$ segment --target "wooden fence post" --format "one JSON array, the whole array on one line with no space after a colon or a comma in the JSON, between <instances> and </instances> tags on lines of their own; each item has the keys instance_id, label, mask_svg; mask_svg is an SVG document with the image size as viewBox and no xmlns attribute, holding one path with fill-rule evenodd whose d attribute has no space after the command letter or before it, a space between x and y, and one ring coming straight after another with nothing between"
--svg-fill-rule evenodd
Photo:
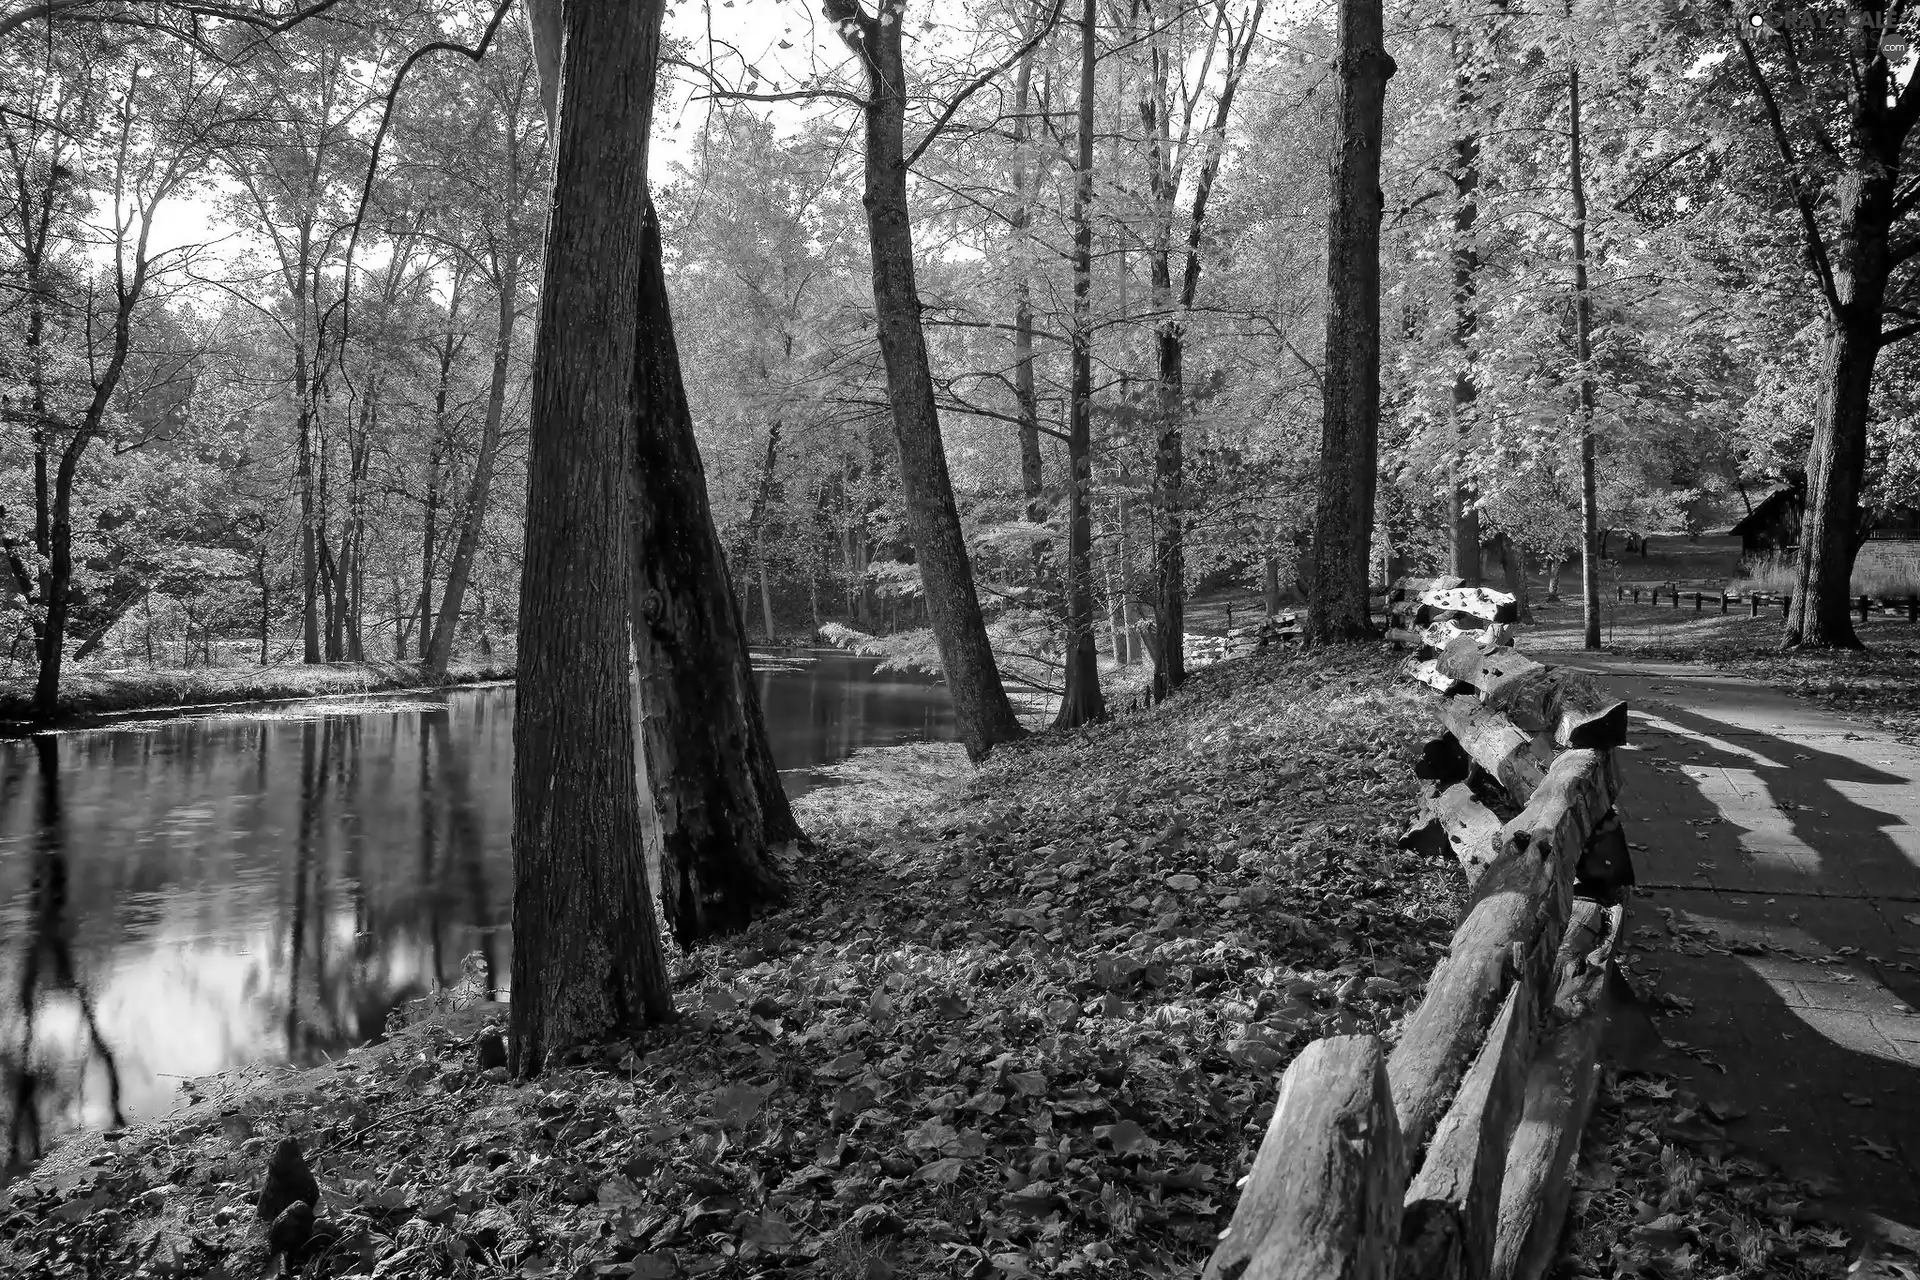
<instances>
[{"instance_id":1,"label":"wooden fence post","mask_svg":"<svg viewBox=\"0 0 1920 1280\"><path fill-rule=\"evenodd\" d=\"M1203 1280L1393 1280L1406 1175L1405 1160L1380 1042L1373 1036L1341 1036L1316 1041L1305 1048L1284 1073L1275 1110L1229 1226L1204 1269Z\"/></svg>"},{"instance_id":2,"label":"wooden fence post","mask_svg":"<svg viewBox=\"0 0 1920 1280\"><path fill-rule=\"evenodd\" d=\"M1720 594L1720 611L1723 615L1727 613L1729 601L1727 592L1724 589Z\"/></svg>"},{"instance_id":3,"label":"wooden fence post","mask_svg":"<svg viewBox=\"0 0 1920 1280\"><path fill-rule=\"evenodd\" d=\"M1402 1224L1398 1280L1467 1280L1488 1274L1492 1262L1508 1148L1522 1110L1535 1030L1535 1000L1530 984L1516 983L1509 991L1503 1007L1451 1107L1441 1121L1421 1167L1408 1190Z\"/></svg>"},{"instance_id":4,"label":"wooden fence post","mask_svg":"<svg viewBox=\"0 0 1920 1280\"><path fill-rule=\"evenodd\" d=\"M1701 612L1703 604L1703 593L1697 590L1693 593L1694 609L1696 613Z\"/></svg>"},{"instance_id":5,"label":"wooden fence post","mask_svg":"<svg viewBox=\"0 0 1920 1280\"><path fill-rule=\"evenodd\" d=\"M1501 1192L1497 1237L1492 1264L1484 1274L1491 1280L1539 1280L1551 1264L1563 1228L1571 1190L1571 1176L1598 1082L1598 1050L1605 1019L1604 998L1606 971L1624 919L1624 906L1605 907L1581 900L1556 959L1557 989L1549 1016L1555 1026L1528 1075L1522 1113L1509 1150Z\"/></svg>"}]
</instances>

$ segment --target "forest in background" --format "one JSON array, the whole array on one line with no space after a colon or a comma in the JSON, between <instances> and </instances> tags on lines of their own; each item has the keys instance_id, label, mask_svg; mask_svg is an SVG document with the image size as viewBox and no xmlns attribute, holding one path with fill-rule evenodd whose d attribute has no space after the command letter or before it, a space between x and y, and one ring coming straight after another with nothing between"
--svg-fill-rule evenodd
<instances>
[{"instance_id":1,"label":"forest in background","mask_svg":"<svg viewBox=\"0 0 1920 1280\"><path fill-rule=\"evenodd\" d=\"M70 664L415 660L441 671L455 651L487 655L516 629L530 367L551 161L530 48L517 16L466 3L331 5L284 30L168 5L115 5L86 21L42 21L31 7L0 17L0 547L0 664L30 677L53 629ZM980 602L1008 678L1057 692L1073 615L1090 611L1109 661L1143 662L1172 597L1228 580L1291 592L1313 520L1321 405L1334 40L1331 8L1234 0L1167 6L1132 1L1080 6L940 3L906 20L908 191L932 384ZM1599 528L1694 532L1776 488L1805 486L1835 278L1805 230L1847 214L1846 91L1818 31L1710 5L1579 3L1543 10L1425 1L1390 5L1380 261L1382 334L1376 567L1578 561L1583 436L1593 439ZM740 11L681 4L668 16L654 178L680 354L715 524L754 638L828 634L937 665L895 446L863 225L858 69L834 25L797 6L757 0ZM1920 503L1905 245L1894 244L1863 464L1862 512ZM486 37L485 57L412 56L435 41L470 47ZM1086 572L1069 573L1076 514L1086 520ZM1914 200L1890 190L1895 225Z\"/></svg>"}]
</instances>

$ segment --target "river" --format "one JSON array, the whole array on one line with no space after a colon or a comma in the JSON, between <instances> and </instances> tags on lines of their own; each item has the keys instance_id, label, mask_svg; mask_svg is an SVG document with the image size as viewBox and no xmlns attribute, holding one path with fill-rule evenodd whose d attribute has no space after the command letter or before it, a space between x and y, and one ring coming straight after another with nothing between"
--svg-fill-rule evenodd
<instances>
[{"instance_id":1,"label":"river","mask_svg":"<svg viewBox=\"0 0 1920 1280\"><path fill-rule=\"evenodd\" d=\"M510 967L512 687L496 686L431 693L290 703L145 719L0 743L0 1115L15 1166L63 1132L164 1112L179 1104L181 1081L245 1065L316 1062L378 1036L388 1014L406 1001L460 980L463 956L480 950L500 977ZM756 657L774 755L792 795L821 784L819 769L864 746L954 737L944 686L875 672L875 660L828 650Z\"/></svg>"}]
</instances>

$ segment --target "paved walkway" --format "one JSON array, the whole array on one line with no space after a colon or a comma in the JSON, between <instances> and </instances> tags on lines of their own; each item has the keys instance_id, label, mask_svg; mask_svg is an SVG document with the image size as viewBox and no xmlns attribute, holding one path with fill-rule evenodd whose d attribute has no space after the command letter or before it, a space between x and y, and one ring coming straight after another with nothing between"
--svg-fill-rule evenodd
<instances>
[{"instance_id":1,"label":"paved walkway","mask_svg":"<svg viewBox=\"0 0 1920 1280\"><path fill-rule=\"evenodd\" d=\"M1619 805L1640 880L1628 941L1637 982L1692 1004L1658 1023L1675 1053L1666 1066L1726 1117L1728 1136L1816 1187L1824 1199L1920 1229L1920 835L1920 749L1745 679L1696 667L1556 652L1553 659L1599 673L1634 709L1634 732L1623 755L1624 789Z\"/></svg>"}]
</instances>

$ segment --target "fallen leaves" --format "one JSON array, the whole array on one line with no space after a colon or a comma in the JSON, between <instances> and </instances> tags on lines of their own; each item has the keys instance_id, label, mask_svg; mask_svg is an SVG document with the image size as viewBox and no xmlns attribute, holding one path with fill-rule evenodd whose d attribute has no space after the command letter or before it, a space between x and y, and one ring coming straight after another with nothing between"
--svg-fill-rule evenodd
<instances>
[{"instance_id":1,"label":"fallen leaves","mask_svg":"<svg viewBox=\"0 0 1920 1280\"><path fill-rule=\"evenodd\" d=\"M1354 1030L1390 1034L1447 944L1462 888L1456 867L1399 850L1394 838L1418 796L1409 765L1433 713L1425 698L1392 677L1392 655L1357 649L1312 656L1270 653L1201 671L1177 699L1109 724L1000 751L975 774L943 746L858 756L855 785L809 793L800 809L819 846L794 866L794 906L675 964L681 1024L556 1065L531 1085L480 1069L473 1040L429 1024L371 1052L366 1070L332 1075L307 1104L245 1111L245 1126L206 1118L128 1143L105 1174L122 1222L97 1226L87 1189L13 1190L0 1210L0 1265L60 1278L126 1256L145 1190L168 1183L190 1266L209 1272L236 1248L267 1140L297 1129L325 1152L314 1164L339 1238L302 1275L684 1277L698 1274L1152 1276L1192 1275L1224 1226L1271 1111L1279 1073L1309 1039Z\"/></svg>"}]
</instances>

